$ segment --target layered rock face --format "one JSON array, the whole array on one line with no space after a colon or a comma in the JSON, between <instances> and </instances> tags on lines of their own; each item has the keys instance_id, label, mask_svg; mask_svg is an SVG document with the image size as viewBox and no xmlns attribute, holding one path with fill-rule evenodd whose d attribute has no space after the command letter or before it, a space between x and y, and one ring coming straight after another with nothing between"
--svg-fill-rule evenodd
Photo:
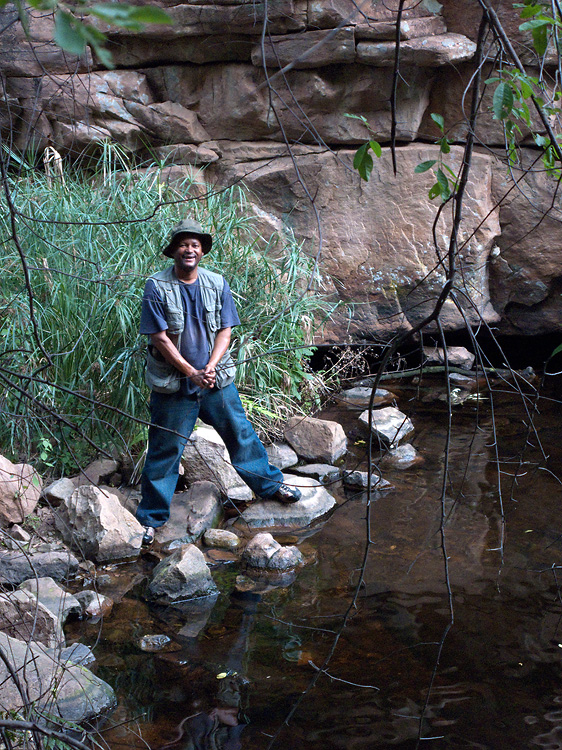
<instances>
[{"instance_id":1,"label":"layered rock face","mask_svg":"<svg viewBox=\"0 0 562 750\"><path fill-rule=\"evenodd\" d=\"M325 343L385 339L424 320L444 285L441 259L447 252L452 223L450 209L438 215L439 201L427 198L434 174L414 174L417 163L440 158L434 140L439 134L430 113L442 113L450 140L461 142L466 137L468 102L462 95L474 71L475 39L480 16L478 0L445 0L440 15L429 12L430 3L406 3L400 27L401 51L400 77L396 93L396 174L388 145L391 137L391 106L398 0L372 0L359 6L350 0L270 0L267 4L234 0L181 3L160 1L175 22L169 26L147 26L140 32L104 28L117 69L107 72L89 55L75 59L52 44L53 20L48 13L30 12L30 41L26 40L11 4L0 12L0 72L4 94L0 107L0 126L18 148L53 146L62 153L78 155L104 141L118 142L141 157L152 155L218 186L241 180L249 185L261 232L292 230L310 256L317 256L327 290L355 305L330 323L321 334ZM484 320L511 332L536 334L559 328L562 259L558 251L559 203L553 183L543 174L533 173L510 191L521 172L508 170L499 153L482 146L503 146L503 126L490 115L491 93L485 94L476 134L482 145L474 156L461 229L456 300L445 307L441 321L449 331ZM368 184L361 180L352 165L356 148L371 136L384 145ZM527 64L533 65L514 10L501 8L502 16ZM462 164L462 148L455 145L443 161L455 172ZM547 223L537 224L541 211L554 205ZM523 157L531 164L538 154L529 146Z\"/></svg>"}]
</instances>

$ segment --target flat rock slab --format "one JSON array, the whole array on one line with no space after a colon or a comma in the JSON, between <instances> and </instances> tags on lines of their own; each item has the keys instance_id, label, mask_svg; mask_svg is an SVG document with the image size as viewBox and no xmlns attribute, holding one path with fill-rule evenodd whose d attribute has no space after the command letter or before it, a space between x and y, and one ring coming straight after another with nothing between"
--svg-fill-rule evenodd
<instances>
[{"instance_id":1,"label":"flat rock slab","mask_svg":"<svg viewBox=\"0 0 562 750\"><path fill-rule=\"evenodd\" d=\"M285 473L284 480L288 484L298 486L302 493L302 499L296 503L287 505L274 501L265 500L254 504L247 508L241 515L241 521L252 528L281 527L301 527L306 526L330 511L337 505L336 501L333 497L317 480L307 477L299 477Z\"/></svg>"},{"instance_id":2,"label":"flat rock slab","mask_svg":"<svg viewBox=\"0 0 562 750\"><path fill-rule=\"evenodd\" d=\"M194 542L220 520L222 511L221 495L217 486L210 481L198 481L191 485L188 491L174 494L170 510L170 517L167 523L157 529L156 534L156 542L169 547Z\"/></svg>"},{"instance_id":3,"label":"flat rock slab","mask_svg":"<svg viewBox=\"0 0 562 750\"><path fill-rule=\"evenodd\" d=\"M380 409L372 410L372 431L376 435L383 445L393 448L404 442L414 431L414 426L410 419L398 409L394 407L385 407ZM369 410L366 410L359 416L359 420L368 426L369 422Z\"/></svg>"},{"instance_id":4,"label":"flat rock slab","mask_svg":"<svg viewBox=\"0 0 562 750\"><path fill-rule=\"evenodd\" d=\"M19 585L24 581L35 576L42 577L50 577L57 581L62 581L74 576L78 569L80 563L75 556L68 551L57 550L50 552L31 553L31 552L24 553L19 550L0 552L0 583Z\"/></svg>"},{"instance_id":5,"label":"flat rock slab","mask_svg":"<svg viewBox=\"0 0 562 750\"><path fill-rule=\"evenodd\" d=\"M326 483L332 481L337 481L341 476L341 469L335 466L328 464L307 464L293 469L294 473L303 476L307 476L318 480L322 483Z\"/></svg>"},{"instance_id":6,"label":"flat rock slab","mask_svg":"<svg viewBox=\"0 0 562 750\"><path fill-rule=\"evenodd\" d=\"M347 390L336 395L336 400L343 403L350 408L364 409L369 406L372 390L372 388L365 386L358 386ZM396 400L396 396L392 392L385 389L377 388L373 404L375 406L379 406L392 404Z\"/></svg>"}]
</instances>

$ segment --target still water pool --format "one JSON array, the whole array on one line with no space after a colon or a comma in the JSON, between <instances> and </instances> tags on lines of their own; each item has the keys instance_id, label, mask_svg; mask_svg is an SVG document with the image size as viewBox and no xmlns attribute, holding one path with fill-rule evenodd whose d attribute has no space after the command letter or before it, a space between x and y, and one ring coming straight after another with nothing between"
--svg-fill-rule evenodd
<instances>
[{"instance_id":1,"label":"still water pool","mask_svg":"<svg viewBox=\"0 0 562 750\"><path fill-rule=\"evenodd\" d=\"M448 415L445 402L427 398L436 392L396 383L400 408L411 416L417 428L412 441L425 462L406 471L384 470L395 489L375 496L369 506L365 493L349 493L339 482L330 487L339 504L334 513L314 527L278 534L279 541L298 544L309 561L292 582L283 582L262 593L233 594L238 563L223 563L212 571L222 592L211 611L150 607L140 599L143 581L155 561L148 553L139 564L114 567L98 588L118 601L105 623L75 623L67 633L67 641L80 640L96 647L97 673L115 688L120 705L101 730L108 748L177 748L351 750L386 748L472 748L496 750L519 748L562 749L562 484L561 406L556 400L540 399L537 412L508 386L499 384L492 398L469 401L453 410L448 466L445 461ZM352 444L347 467L364 469L365 432L357 420L359 412L335 404L320 415L343 423ZM138 641L146 634L168 635L170 643L159 652L141 651ZM370 542L364 566L369 515ZM528 430L532 416L538 435Z\"/></svg>"}]
</instances>

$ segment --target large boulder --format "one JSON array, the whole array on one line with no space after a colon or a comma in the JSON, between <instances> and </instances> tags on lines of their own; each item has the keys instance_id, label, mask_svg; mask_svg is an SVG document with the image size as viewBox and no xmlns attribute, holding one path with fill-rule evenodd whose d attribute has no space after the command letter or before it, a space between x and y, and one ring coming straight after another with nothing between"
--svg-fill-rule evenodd
<instances>
[{"instance_id":1,"label":"large boulder","mask_svg":"<svg viewBox=\"0 0 562 750\"><path fill-rule=\"evenodd\" d=\"M203 553L194 544L188 544L181 547L159 563L154 570L145 595L147 599L164 604L170 604L200 597L215 596L218 591L205 560Z\"/></svg>"},{"instance_id":2,"label":"large boulder","mask_svg":"<svg viewBox=\"0 0 562 750\"><path fill-rule=\"evenodd\" d=\"M66 542L74 549L78 550L86 557L97 562L104 562L138 556L142 544L143 528L133 515L123 507L116 496L97 487L86 485L77 489L56 511L55 524Z\"/></svg>"},{"instance_id":3,"label":"large boulder","mask_svg":"<svg viewBox=\"0 0 562 750\"><path fill-rule=\"evenodd\" d=\"M239 500L250 500L253 496L251 490L243 481L233 467L224 442L214 428L208 427L198 427L188 440L181 459L185 478L188 483L200 481L206 481L215 484L225 496L234 497Z\"/></svg>"},{"instance_id":4,"label":"large boulder","mask_svg":"<svg viewBox=\"0 0 562 750\"><path fill-rule=\"evenodd\" d=\"M298 487L302 493L302 499L295 503L287 505L273 500L264 500L249 506L241 515L240 524L244 527L256 528L271 527L305 527L330 512L336 505L336 499L316 480L308 477L285 474L284 479L287 483Z\"/></svg>"},{"instance_id":5,"label":"large boulder","mask_svg":"<svg viewBox=\"0 0 562 750\"><path fill-rule=\"evenodd\" d=\"M397 175L393 175L391 150L383 147L381 157L375 160L369 183L362 181L352 166L354 151L339 150L337 155L325 153L295 157L302 181L315 187L315 207L321 212L323 242L321 258L322 269L334 279L334 290L344 301L358 303L341 315L336 311L324 328L323 341L338 343L347 338L373 341L373 337L388 338L421 322L433 309L446 281L438 255L447 252L451 228L450 212L440 211L439 204L425 199L435 180L432 170L415 175L415 167L422 162L441 158L438 146L411 144L397 148ZM450 300L442 307L441 320L445 328L456 329L469 324L496 323L499 317L490 300L488 261L500 232L499 211L492 196L492 155L474 152L465 198L465 213L460 229L461 248L457 254L457 282L460 292L457 296L463 315ZM318 230L314 214L308 207L308 198L294 177L294 163L289 157L237 166L228 174L244 179L261 201L262 209L285 218L291 229L316 253L318 246ZM454 172L462 163L463 149L453 146L446 159ZM433 227L434 221L439 248L435 249Z\"/></svg>"},{"instance_id":6,"label":"large boulder","mask_svg":"<svg viewBox=\"0 0 562 750\"><path fill-rule=\"evenodd\" d=\"M336 421L296 416L289 419L284 430L284 437L298 455L304 458L330 464L343 456L347 449L347 438L341 425Z\"/></svg>"},{"instance_id":7,"label":"large boulder","mask_svg":"<svg viewBox=\"0 0 562 750\"><path fill-rule=\"evenodd\" d=\"M29 464L14 464L4 456L0 456L0 525L4 526L16 523L22 523L35 508L40 497L42 484L39 474Z\"/></svg>"},{"instance_id":8,"label":"large boulder","mask_svg":"<svg viewBox=\"0 0 562 750\"><path fill-rule=\"evenodd\" d=\"M59 662L54 655L39 644L25 642L0 632L0 647L4 654L9 655L9 662L14 674L25 675L26 696L23 697L5 663L0 660L0 704L5 712L19 712L25 705L34 704L36 710L48 713L70 722L81 723L94 718L116 706L116 699L112 688L86 668L67 660Z\"/></svg>"}]
</instances>

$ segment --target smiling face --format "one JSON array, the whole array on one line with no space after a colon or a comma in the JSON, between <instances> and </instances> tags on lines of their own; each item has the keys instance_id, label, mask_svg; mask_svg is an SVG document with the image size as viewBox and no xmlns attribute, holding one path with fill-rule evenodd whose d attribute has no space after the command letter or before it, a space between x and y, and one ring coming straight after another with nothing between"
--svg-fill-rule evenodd
<instances>
[{"instance_id":1,"label":"smiling face","mask_svg":"<svg viewBox=\"0 0 562 750\"><path fill-rule=\"evenodd\" d=\"M177 240L172 255L175 265L176 275L181 279L189 279L197 277L197 267L203 255L203 249L200 240L191 235L183 234Z\"/></svg>"}]
</instances>

